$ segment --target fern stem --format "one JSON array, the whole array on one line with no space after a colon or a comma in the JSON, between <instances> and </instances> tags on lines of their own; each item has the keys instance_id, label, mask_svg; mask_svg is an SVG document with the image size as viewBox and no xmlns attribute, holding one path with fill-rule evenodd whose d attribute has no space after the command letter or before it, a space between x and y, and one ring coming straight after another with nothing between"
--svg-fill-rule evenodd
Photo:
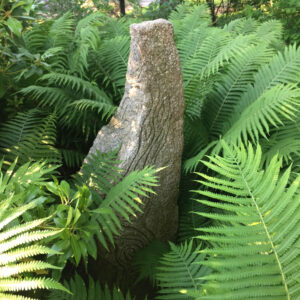
<instances>
[{"instance_id":1,"label":"fern stem","mask_svg":"<svg viewBox=\"0 0 300 300\"><path fill-rule=\"evenodd\" d=\"M290 295L288 287L283 269L274 245L271 238L270 234L265 223L262 215L256 202L255 197L252 192L250 187L245 177L243 172L235 158L234 159L235 161L241 174L243 180L248 190L249 194L250 194L259 216L262 223L265 231L270 243L278 265L281 275L285 290L287 296L287 300L291 300Z\"/></svg>"}]
</instances>

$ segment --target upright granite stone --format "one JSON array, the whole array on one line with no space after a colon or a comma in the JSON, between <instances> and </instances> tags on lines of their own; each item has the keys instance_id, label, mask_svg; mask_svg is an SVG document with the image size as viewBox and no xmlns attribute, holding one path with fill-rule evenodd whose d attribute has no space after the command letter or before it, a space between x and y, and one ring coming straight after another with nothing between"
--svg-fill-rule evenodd
<instances>
[{"instance_id":1,"label":"upright granite stone","mask_svg":"<svg viewBox=\"0 0 300 300\"><path fill-rule=\"evenodd\" d=\"M118 109L108 125L103 127L99 132L89 153L95 153L95 151L108 152L120 146L118 157L122 162L120 166L127 174L134 170L142 170L145 166L153 165L157 167L168 167L159 173L159 187L155 188L157 195L144 199L143 213L132 219L132 223L123 222L124 229L120 238L116 238L116 247L109 253L105 254L109 262L118 268L126 268L135 251L145 246L153 239L159 239L165 241L175 239L178 225L178 213L177 202L181 165L181 159L183 144L183 125L184 97L181 68L177 50L174 43L173 28L170 22L162 19L153 21L149 21L138 24L134 24L130 26L131 40L130 53L126 78L125 93Z\"/></svg>"}]
</instances>

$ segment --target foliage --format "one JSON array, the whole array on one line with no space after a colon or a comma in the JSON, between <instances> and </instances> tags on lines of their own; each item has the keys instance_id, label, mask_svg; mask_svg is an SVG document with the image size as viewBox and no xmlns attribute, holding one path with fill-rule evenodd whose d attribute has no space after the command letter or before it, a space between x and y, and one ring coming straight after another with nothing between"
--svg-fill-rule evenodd
<instances>
[{"instance_id":1,"label":"foliage","mask_svg":"<svg viewBox=\"0 0 300 300\"><path fill-rule=\"evenodd\" d=\"M300 23L299 19L300 11L300 5L299 1L295 0L274 0L272 1L266 0L244 1L236 0L226 4L228 6L226 15L222 15L219 17L218 24L222 26L224 24L235 19L243 17L251 17L260 21L265 21L275 19L280 20L284 27L284 39L288 44L295 43L299 45L300 41L298 30ZM230 9L233 12L229 13Z\"/></svg>"},{"instance_id":2,"label":"foliage","mask_svg":"<svg viewBox=\"0 0 300 300\"><path fill-rule=\"evenodd\" d=\"M183 171L179 203L180 212L179 245L170 243L170 248L159 242L150 245L136 256L135 265L140 272L138 280L146 278L159 288L158 299L244 299L248 297L260 299L291 299L299 297L297 262L299 258L299 199L298 176L300 168L299 107L300 49L295 45L285 46L281 37L286 34L280 22L264 16L265 22L256 20L263 1L251 1L256 5L251 18L236 19L221 28L213 26L208 6L179 5L170 13L169 20L174 24L174 35L181 61L185 94ZM113 247L115 236L122 234L122 218L129 221L141 212L141 199L150 195L157 182L155 169L151 167L122 176L116 157L117 152L92 154L82 166L82 162L98 130L114 112L123 94L129 49L129 24L137 20L132 18L112 19L98 11L81 19L78 14L67 13L55 20L32 21L30 28L24 22L20 35L13 33L7 25L0 26L6 32L2 44L1 61L11 74L1 73L10 87L0 94L2 117L0 127L0 152L5 156L4 169L11 173L17 163L20 167L12 177L4 177L0 206L6 204L2 200L10 197L16 200L12 209L20 211L36 199L36 207L21 214L20 222L26 226L37 220L61 231L51 239L53 253L61 250L62 256L49 255L46 263L64 268L69 261L76 267L80 265L88 272L88 259L98 257L97 242L107 249ZM89 276L89 284L77 275L65 285L82 300L102 293L104 299L126 297L117 288L112 291ZM284 10L289 4L273 0L272 13ZM52 275L58 278L63 274L54 268ZM81 170L70 179L66 176L76 172L81 165ZM61 296L52 297L70 297L65 293ZM237 1L231 1L239 9Z\"/></svg>"},{"instance_id":3,"label":"foliage","mask_svg":"<svg viewBox=\"0 0 300 300\"><path fill-rule=\"evenodd\" d=\"M14 165L4 174L0 172L0 188L1 192L0 215L0 297L7 299L31 299L33 298L23 297L19 292L40 289L56 289L67 292L69 291L60 284L51 278L33 276L33 273L46 272L47 269L57 269L59 268L39 259L35 259L32 257L50 254L54 255L59 253L41 244L40 241L57 234L58 230L48 229L42 229L49 217L24 222L21 218L31 210L35 208L46 200L44 197L40 197L34 188L34 184L39 183L42 178L40 174L34 177L33 172L40 168L42 174L48 172L39 164L31 165L27 164L14 171ZM33 184L28 184L29 180L33 180ZM24 191L21 190L25 187Z\"/></svg>"},{"instance_id":4,"label":"foliage","mask_svg":"<svg viewBox=\"0 0 300 300\"><path fill-rule=\"evenodd\" d=\"M121 218L128 221L142 211L140 207L142 203L141 196L146 197L153 192L152 187L157 185L156 170L150 167L146 167L140 171L134 171L123 178L121 171L117 166L118 162L116 159L117 151L114 152L106 154L97 153L89 158L87 162L83 164L81 171L75 175L75 186L72 188L69 183L63 180L59 183L57 180L44 184L50 193L58 198L61 203L52 207L54 215L54 223L56 228L61 228L63 231L54 243L52 248L63 253L60 257L53 257L52 261L63 267L66 263L68 259L77 266L83 260L87 269L88 256L97 259L97 242L101 243L109 251L109 244L114 244L114 238L122 232ZM59 272L56 276L60 276Z\"/></svg>"},{"instance_id":5,"label":"foliage","mask_svg":"<svg viewBox=\"0 0 300 300\"><path fill-rule=\"evenodd\" d=\"M189 243L185 242L184 244L177 246L170 242L171 251L166 254L164 254L160 260L160 265L157 269L156 277L159 283L159 287L160 287L158 299L189 299L186 294L187 294L188 290L194 290L196 291L200 289L203 282L201 278L209 273L209 269L206 267L201 265L205 259L205 255L199 253L200 245L193 250L193 244L191 240Z\"/></svg>"},{"instance_id":6,"label":"foliage","mask_svg":"<svg viewBox=\"0 0 300 300\"><path fill-rule=\"evenodd\" d=\"M69 295L60 291L52 291L48 299L51 300L58 300L56 299L65 300L97 300L101 299L110 300L133 300L136 299L131 297L129 292L124 296L118 288L114 287L111 292L107 285L103 289L98 281L95 282L90 276L88 281L88 285L86 285L83 279L76 273L75 276L68 281L64 280L64 284L74 295Z\"/></svg>"},{"instance_id":7,"label":"foliage","mask_svg":"<svg viewBox=\"0 0 300 300\"><path fill-rule=\"evenodd\" d=\"M150 280L153 286L157 285L157 280L156 276L157 272L157 268L160 264L160 258L169 251L169 246L166 244L158 240L154 240L144 248L138 251L133 259L133 264L139 274L137 281L138 282L144 279Z\"/></svg>"},{"instance_id":8,"label":"foliage","mask_svg":"<svg viewBox=\"0 0 300 300\"><path fill-rule=\"evenodd\" d=\"M203 162L208 168L220 176L212 177L202 173L200 182L205 189L195 191L205 198L198 201L205 205L219 209L219 212L210 214L199 212L195 213L215 220L215 227L198 228L202 235L198 235L197 238L209 241L213 247L205 249L201 252L209 254L209 259L201 263L212 268L215 272L203 278L208 282L203 286L207 291L206 299L241 299L247 297L258 299L273 297L284 299L297 299L299 295L299 274L296 262L299 258L299 177L290 183L289 179L291 170L291 166L280 176L282 162L276 155L263 170L261 166L263 161L262 150L260 146L254 151L250 143L247 148L243 146L232 148L225 144L223 156L210 157L210 162ZM198 299L202 299L200 292Z\"/></svg>"},{"instance_id":9,"label":"foliage","mask_svg":"<svg viewBox=\"0 0 300 300\"><path fill-rule=\"evenodd\" d=\"M50 17L57 16L61 17L61 16L69 11L73 12L77 20L79 20L85 17L95 11L95 10L110 14L113 13L114 7L110 4L108 0L91 0L87 1L83 0L70 0L66 1L62 0L37 0L37 4L41 14L44 16Z\"/></svg>"},{"instance_id":10,"label":"foliage","mask_svg":"<svg viewBox=\"0 0 300 300\"><path fill-rule=\"evenodd\" d=\"M114 40L100 43L99 25L104 36L118 25L109 20L106 16L96 12L79 21L74 31L75 20L72 14L68 13L56 20L47 20L26 29L21 36L22 48L12 48L16 56L22 58L22 62L16 61L14 68L19 75L12 80L18 83L17 88L24 86L20 93L16 94L22 103L23 112L16 116L17 111L7 102L2 108L4 115L8 110L12 111L13 118L4 123L1 138L2 142L1 146L3 153L7 153L6 149L15 149L20 147L20 141L25 149L16 153L21 157L21 161L27 161L28 157L27 153L31 153L30 159L37 161L42 158L47 158L58 164L63 163L65 168L74 169L79 167L83 157L98 130L107 120L115 110L112 98L119 102L124 83L124 77L117 77L120 66L113 63L116 56L123 61L122 74L126 71L128 52L129 38L124 39L125 52L117 46L120 40ZM50 138L39 151L33 136L37 138L35 126L23 133L22 124L38 122L42 125L46 119L52 119L51 124L44 129L39 139ZM16 143L6 143L8 126L14 129L14 133L21 139L16 139ZM36 65L36 61L25 61L21 54L26 52L26 56L34 57L38 62L39 72L32 72L32 68ZM23 140L31 141L26 144L36 145L37 150L24 146ZM112 51L103 50L115 45L116 55L112 56ZM101 67L92 61L100 56ZM13 161L14 157L11 153L7 160ZM39 113L40 121L36 120ZM125 25L118 26L123 29ZM121 30L118 35L122 35Z\"/></svg>"}]
</instances>

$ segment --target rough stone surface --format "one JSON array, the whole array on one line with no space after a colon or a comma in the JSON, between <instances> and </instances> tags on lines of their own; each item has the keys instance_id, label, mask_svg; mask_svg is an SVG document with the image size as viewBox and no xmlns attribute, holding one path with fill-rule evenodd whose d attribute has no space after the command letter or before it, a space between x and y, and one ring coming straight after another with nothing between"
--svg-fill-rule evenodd
<instances>
[{"instance_id":1,"label":"rough stone surface","mask_svg":"<svg viewBox=\"0 0 300 300\"><path fill-rule=\"evenodd\" d=\"M121 235L116 241L116 247L106 256L110 263L118 268L127 269L129 261L136 250L142 248L155 238L165 241L175 239L178 225L178 213L177 202L180 174L183 143L183 122L184 100L181 68L177 50L174 43L173 28L170 22L162 19L153 21L149 21L138 24L134 24L130 26L131 40L130 53L126 78L125 93L118 109L108 125L100 130L89 153L95 153L96 149L102 152L108 152L120 146L119 159L123 161L119 166L128 173L133 170L140 170L147 165L153 165L157 167L168 167L159 173L160 179L160 186L155 189L157 195L147 199L143 199L144 203L143 209L144 213L133 219L131 224L123 222L124 230Z\"/></svg>"}]
</instances>

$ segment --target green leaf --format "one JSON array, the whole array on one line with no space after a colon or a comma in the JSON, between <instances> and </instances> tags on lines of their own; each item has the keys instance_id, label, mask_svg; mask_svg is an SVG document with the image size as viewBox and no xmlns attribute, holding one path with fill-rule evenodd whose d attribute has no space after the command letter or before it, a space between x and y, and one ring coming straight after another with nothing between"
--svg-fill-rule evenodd
<instances>
[{"instance_id":1,"label":"green leaf","mask_svg":"<svg viewBox=\"0 0 300 300\"><path fill-rule=\"evenodd\" d=\"M12 17L11 17L5 22L6 24L13 33L19 37L21 36L21 34L23 27L21 22L16 19Z\"/></svg>"},{"instance_id":2,"label":"green leaf","mask_svg":"<svg viewBox=\"0 0 300 300\"><path fill-rule=\"evenodd\" d=\"M70 239L71 247L73 251L75 259L76 265L78 265L81 259L81 256L80 245L76 239L76 237L72 235L71 234Z\"/></svg>"}]
</instances>

